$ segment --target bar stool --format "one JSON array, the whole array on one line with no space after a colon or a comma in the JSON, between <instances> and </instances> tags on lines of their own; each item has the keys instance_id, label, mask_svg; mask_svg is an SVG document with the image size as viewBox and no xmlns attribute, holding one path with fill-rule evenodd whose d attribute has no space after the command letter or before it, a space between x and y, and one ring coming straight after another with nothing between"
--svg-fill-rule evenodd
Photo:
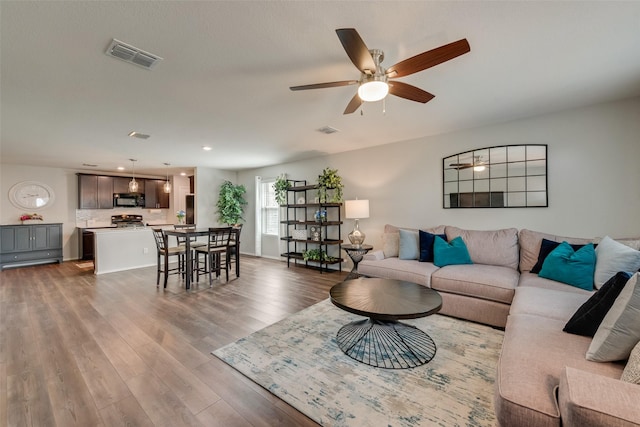
<instances>
[{"instance_id":1,"label":"bar stool","mask_svg":"<svg viewBox=\"0 0 640 427\"><path fill-rule=\"evenodd\" d=\"M221 227L219 228L209 228L208 241L207 245L199 247L195 249L196 259L196 264L195 271L197 271L196 281L199 281L200 274L208 273L210 287L212 284L212 272L216 272L216 279L220 276L223 267L226 274L226 280L229 281L229 263L227 259L227 255L229 251L229 244L232 232L232 227ZM200 255L205 255L204 260L204 267L200 269Z\"/></svg>"},{"instance_id":2,"label":"bar stool","mask_svg":"<svg viewBox=\"0 0 640 427\"><path fill-rule=\"evenodd\" d=\"M186 251L184 247L168 247L168 236L159 228L152 228L153 233L157 248L157 285L159 285L160 273L164 272L164 288L166 288L169 274L184 274L184 258L186 254ZM178 256L178 266L174 268L169 268L169 258L173 256ZM161 268L161 256L164 262L163 268Z\"/></svg>"}]
</instances>

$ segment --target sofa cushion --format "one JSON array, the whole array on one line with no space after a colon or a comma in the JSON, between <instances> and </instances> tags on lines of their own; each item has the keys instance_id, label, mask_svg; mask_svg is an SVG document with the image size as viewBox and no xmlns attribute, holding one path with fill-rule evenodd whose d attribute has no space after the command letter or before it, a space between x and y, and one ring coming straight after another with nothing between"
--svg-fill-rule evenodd
<instances>
[{"instance_id":1,"label":"sofa cushion","mask_svg":"<svg viewBox=\"0 0 640 427\"><path fill-rule=\"evenodd\" d=\"M565 241L571 244L579 244L584 245L589 243L593 243L593 239L589 239L568 237L564 237L523 229L519 233L520 255L520 261L519 268L521 272L526 272L530 271L537 261L542 241L543 238L549 240L559 242Z\"/></svg>"},{"instance_id":2,"label":"sofa cushion","mask_svg":"<svg viewBox=\"0 0 640 427\"><path fill-rule=\"evenodd\" d=\"M586 356L587 360L602 362L624 360L628 358L633 348L640 339L640 273L635 273L627 282L620 294L603 320L594 336Z\"/></svg>"},{"instance_id":3,"label":"sofa cushion","mask_svg":"<svg viewBox=\"0 0 640 427\"><path fill-rule=\"evenodd\" d=\"M483 264L509 267L514 269L518 269L518 256L519 252L518 241L518 230L514 228L504 229L492 231L466 230L451 226L447 226L446 231L447 239L450 241L457 237L462 237L467 247L472 260L474 264Z\"/></svg>"},{"instance_id":4,"label":"sofa cushion","mask_svg":"<svg viewBox=\"0 0 640 427\"><path fill-rule=\"evenodd\" d=\"M438 236L442 238L442 239L446 239L446 234L434 234L423 230L419 230L419 262L434 262L434 245L435 237Z\"/></svg>"},{"instance_id":5,"label":"sofa cushion","mask_svg":"<svg viewBox=\"0 0 640 427\"><path fill-rule=\"evenodd\" d=\"M401 260L396 257L391 258L386 258L382 260L367 260L363 259L358 265L358 273L367 276L403 280L420 284L428 287L430 286L432 273L438 269L433 263L422 263L416 260Z\"/></svg>"},{"instance_id":6,"label":"sofa cushion","mask_svg":"<svg viewBox=\"0 0 640 427\"><path fill-rule=\"evenodd\" d=\"M585 290L592 290L596 259L595 251L593 244L587 244L575 252L568 242L563 242L547 256L540 271L539 276L569 284Z\"/></svg>"},{"instance_id":7,"label":"sofa cushion","mask_svg":"<svg viewBox=\"0 0 640 427\"><path fill-rule=\"evenodd\" d=\"M631 276L628 272L619 272L609 280L578 309L564 327L563 331L574 334L593 337L602 321Z\"/></svg>"},{"instance_id":8,"label":"sofa cushion","mask_svg":"<svg viewBox=\"0 0 640 427\"><path fill-rule=\"evenodd\" d=\"M402 230L402 228L399 232L399 252L398 257L402 260L413 260L418 259L419 255L419 238L418 231Z\"/></svg>"},{"instance_id":9,"label":"sofa cushion","mask_svg":"<svg viewBox=\"0 0 640 427\"><path fill-rule=\"evenodd\" d=\"M437 235L434 240L434 264L439 267L443 267L449 265L472 264L473 263L470 257L469 253L465 244L461 237L457 237L448 242Z\"/></svg>"},{"instance_id":10,"label":"sofa cushion","mask_svg":"<svg viewBox=\"0 0 640 427\"><path fill-rule=\"evenodd\" d=\"M515 314L508 317L503 344L497 370L495 408L500 426L559 426L560 422L555 390L563 371L567 366L613 378L619 378L622 371L622 365L612 363L602 364L587 361L584 356L590 342L589 338L561 332L565 321L524 314Z\"/></svg>"},{"instance_id":11,"label":"sofa cushion","mask_svg":"<svg viewBox=\"0 0 640 427\"><path fill-rule=\"evenodd\" d=\"M594 293L594 291L588 291L556 281L540 277L536 274L528 272L524 272L520 274L519 287L534 287L546 289L551 289L560 291L590 295Z\"/></svg>"},{"instance_id":12,"label":"sofa cushion","mask_svg":"<svg viewBox=\"0 0 640 427\"><path fill-rule=\"evenodd\" d=\"M635 346L631 353L620 380L627 382L640 385L640 340Z\"/></svg>"},{"instance_id":13,"label":"sofa cushion","mask_svg":"<svg viewBox=\"0 0 640 427\"><path fill-rule=\"evenodd\" d=\"M526 287L518 286L515 292L514 298L510 308L510 314L526 314L539 316L559 320L565 323L577 309L589 298L589 294L581 293L567 292L560 290L545 289L537 287L525 286Z\"/></svg>"},{"instance_id":14,"label":"sofa cushion","mask_svg":"<svg viewBox=\"0 0 640 427\"><path fill-rule=\"evenodd\" d=\"M513 298L515 289L518 283L519 272L508 267L498 266L492 266L480 264L472 264L470 265L450 265L433 272L431 279L431 287L439 291L462 295L509 304L510 304Z\"/></svg>"},{"instance_id":15,"label":"sofa cushion","mask_svg":"<svg viewBox=\"0 0 640 427\"><path fill-rule=\"evenodd\" d=\"M638 402L640 398L640 387L622 382L616 379L573 368L567 367L561 376L558 392L558 398L563 427L626 427L637 426L640 419L640 406Z\"/></svg>"},{"instance_id":16,"label":"sofa cushion","mask_svg":"<svg viewBox=\"0 0 640 427\"><path fill-rule=\"evenodd\" d=\"M595 287L600 288L610 278L618 272L623 271L634 272L640 270L640 251L633 249L606 236L601 241L596 250L597 259L594 280Z\"/></svg>"},{"instance_id":17,"label":"sofa cushion","mask_svg":"<svg viewBox=\"0 0 640 427\"><path fill-rule=\"evenodd\" d=\"M384 233L382 237L383 245L383 253L385 258L398 257L399 253L399 232L391 232L389 233Z\"/></svg>"},{"instance_id":18,"label":"sofa cushion","mask_svg":"<svg viewBox=\"0 0 640 427\"><path fill-rule=\"evenodd\" d=\"M561 242L557 242L545 239L542 239L540 250L538 256L538 260L535 265L531 268L530 273L539 273L547 256L561 244ZM586 245L571 245L575 252L580 249Z\"/></svg>"}]
</instances>

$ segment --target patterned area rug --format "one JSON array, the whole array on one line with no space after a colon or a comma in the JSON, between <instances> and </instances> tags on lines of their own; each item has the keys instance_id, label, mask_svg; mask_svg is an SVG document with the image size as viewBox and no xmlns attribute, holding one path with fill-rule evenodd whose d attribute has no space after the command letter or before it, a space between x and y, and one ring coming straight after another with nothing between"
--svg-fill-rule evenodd
<instances>
[{"instance_id":1,"label":"patterned area rug","mask_svg":"<svg viewBox=\"0 0 640 427\"><path fill-rule=\"evenodd\" d=\"M363 318L338 309L328 299L213 352L219 358L320 424L328 426L495 426L493 400L495 369L504 333L489 327L438 315L403 322L416 326L430 335L437 345L437 354L429 363L416 368L396 370L376 368L354 361L343 353L336 345L336 333L344 324Z\"/></svg>"}]
</instances>

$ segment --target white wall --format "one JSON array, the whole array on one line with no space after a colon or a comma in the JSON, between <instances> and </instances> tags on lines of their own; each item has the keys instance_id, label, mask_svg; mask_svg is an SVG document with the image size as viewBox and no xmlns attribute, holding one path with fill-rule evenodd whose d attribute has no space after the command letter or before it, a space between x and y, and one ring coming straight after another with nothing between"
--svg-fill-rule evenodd
<instances>
[{"instance_id":1,"label":"white wall","mask_svg":"<svg viewBox=\"0 0 640 427\"><path fill-rule=\"evenodd\" d=\"M17 165L2 164L0 174L0 186L2 194L0 201L0 223L4 225L9 224L20 224L19 217L25 213L31 213L15 207L9 201L8 196L10 188L18 182L27 181L39 181L45 183L51 187L55 194L54 204L37 212L44 217L44 223L63 223L63 256L65 260L78 258L78 241L76 225L76 209L78 201L77 194L77 177L75 171L64 169Z\"/></svg>"},{"instance_id":2,"label":"white wall","mask_svg":"<svg viewBox=\"0 0 640 427\"><path fill-rule=\"evenodd\" d=\"M236 172L203 167L200 167L195 170L195 199L196 223L198 227L212 227L226 225L218 223L216 211L217 209L216 205L221 184L226 180L236 183L237 176Z\"/></svg>"},{"instance_id":3,"label":"white wall","mask_svg":"<svg viewBox=\"0 0 640 427\"><path fill-rule=\"evenodd\" d=\"M324 167L337 168L345 186L344 199L360 198L370 200L370 219L360 220L360 227L367 235L367 243L380 247L382 230L385 223L418 228L447 224L473 229L493 229L507 227L526 228L569 236L640 236L640 222L637 214L640 209L640 98L567 111L480 128L317 158L310 160L239 172L237 182L246 185L249 195L243 243L244 251L251 252L254 245L254 176L273 177L287 172L289 178L306 179L313 184ZM500 145L529 143L548 144L548 172L549 208L461 209L442 209L442 158L471 149ZM352 220L344 220L343 237L353 228Z\"/></svg>"}]
</instances>

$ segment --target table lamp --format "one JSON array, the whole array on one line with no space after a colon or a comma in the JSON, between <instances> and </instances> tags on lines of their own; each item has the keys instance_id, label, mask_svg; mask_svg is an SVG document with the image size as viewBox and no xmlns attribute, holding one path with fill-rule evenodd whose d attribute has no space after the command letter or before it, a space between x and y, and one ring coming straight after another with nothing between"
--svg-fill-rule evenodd
<instances>
[{"instance_id":1,"label":"table lamp","mask_svg":"<svg viewBox=\"0 0 640 427\"><path fill-rule=\"evenodd\" d=\"M355 228L349 233L348 237L351 243L356 247L361 247L361 246L365 239L365 234L359 230L359 219L369 218L369 200L354 200L345 200L345 217L348 219L355 219Z\"/></svg>"}]
</instances>

